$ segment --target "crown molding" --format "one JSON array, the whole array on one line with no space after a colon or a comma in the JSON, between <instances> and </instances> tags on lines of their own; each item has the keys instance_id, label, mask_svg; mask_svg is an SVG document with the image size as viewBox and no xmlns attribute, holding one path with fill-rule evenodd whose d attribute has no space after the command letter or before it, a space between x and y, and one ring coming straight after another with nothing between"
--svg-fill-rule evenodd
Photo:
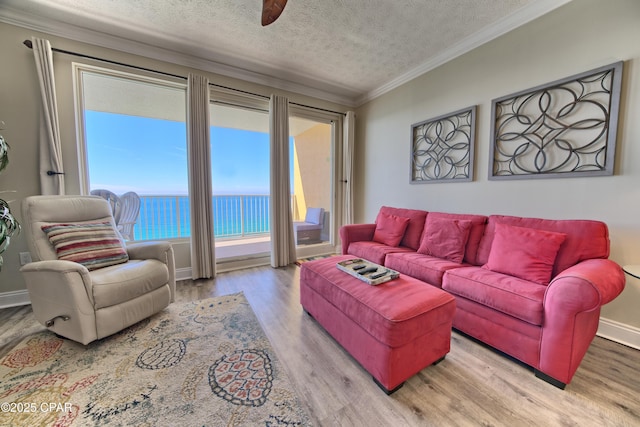
<instances>
[{"instance_id":1,"label":"crown molding","mask_svg":"<svg viewBox=\"0 0 640 427\"><path fill-rule=\"evenodd\" d=\"M146 43L129 37L112 35L17 10L0 5L0 22L84 43L152 59L209 72L223 76L303 95L349 107L355 107L358 94L326 81L318 81L291 74L287 78L275 77L283 71L263 67L258 72L247 69L250 64L243 64L241 60L225 57L225 63L204 58L208 54L213 57L221 55L201 50L194 54L188 54L177 51L179 47L174 40L167 40L164 48L153 44L152 36L143 35L150 41ZM240 65L229 65L235 62Z\"/></svg>"},{"instance_id":2,"label":"crown molding","mask_svg":"<svg viewBox=\"0 0 640 427\"><path fill-rule=\"evenodd\" d=\"M155 34L141 34L138 29L131 28L125 29L126 35L114 36L99 31L65 23L0 5L0 21L32 30L160 61L188 67L240 80L307 96L349 107L358 107L476 48L568 3L573 0L538 0L512 14L492 25L470 36L427 61L361 96L351 89L339 86L332 82L315 80L290 72L284 75L283 71L264 65L249 63L239 58L227 56L193 47L191 53L180 52L179 37L161 40ZM158 41L162 42L163 47L157 46Z\"/></svg>"},{"instance_id":3,"label":"crown molding","mask_svg":"<svg viewBox=\"0 0 640 427\"><path fill-rule=\"evenodd\" d=\"M568 3L573 0L538 0L484 29L471 35L460 42L450 47L445 51L403 74L368 92L357 100L356 104L360 106L442 65L531 21Z\"/></svg>"}]
</instances>

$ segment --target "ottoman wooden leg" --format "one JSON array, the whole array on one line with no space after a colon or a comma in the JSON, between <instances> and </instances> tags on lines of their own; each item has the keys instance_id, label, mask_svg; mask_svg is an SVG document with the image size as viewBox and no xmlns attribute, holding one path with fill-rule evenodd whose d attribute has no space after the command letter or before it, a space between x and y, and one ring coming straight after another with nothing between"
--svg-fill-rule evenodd
<instances>
[{"instance_id":1,"label":"ottoman wooden leg","mask_svg":"<svg viewBox=\"0 0 640 427\"><path fill-rule=\"evenodd\" d=\"M385 387L374 377L372 377L375 383L388 395L390 395L399 389L404 385L404 382L395 387L394 389L390 390ZM446 356L446 355L432 363L432 367L438 364L444 360Z\"/></svg>"},{"instance_id":2,"label":"ottoman wooden leg","mask_svg":"<svg viewBox=\"0 0 640 427\"><path fill-rule=\"evenodd\" d=\"M438 364L444 360L446 356L446 355L444 356L432 363L432 366L434 366Z\"/></svg>"},{"instance_id":3,"label":"ottoman wooden leg","mask_svg":"<svg viewBox=\"0 0 640 427\"><path fill-rule=\"evenodd\" d=\"M404 382L403 382L391 390L388 389L384 386L374 377L372 377L373 380L376 384L381 389L388 395L390 395L400 389L404 384Z\"/></svg>"}]
</instances>

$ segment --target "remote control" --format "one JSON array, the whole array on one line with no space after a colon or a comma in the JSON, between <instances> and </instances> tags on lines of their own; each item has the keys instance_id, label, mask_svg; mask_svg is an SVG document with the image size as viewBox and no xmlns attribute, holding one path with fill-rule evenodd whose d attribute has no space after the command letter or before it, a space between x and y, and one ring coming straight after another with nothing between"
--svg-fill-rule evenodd
<instances>
[{"instance_id":1,"label":"remote control","mask_svg":"<svg viewBox=\"0 0 640 427\"><path fill-rule=\"evenodd\" d=\"M353 267L353 270L360 270L366 267L366 265L364 264L359 264L361 265L357 265Z\"/></svg>"},{"instance_id":2,"label":"remote control","mask_svg":"<svg viewBox=\"0 0 640 427\"><path fill-rule=\"evenodd\" d=\"M384 272L373 275L368 278L372 279L376 279L384 276L387 274L387 271L384 271Z\"/></svg>"},{"instance_id":3,"label":"remote control","mask_svg":"<svg viewBox=\"0 0 640 427\"><path fill-rule=\"evenodd\" d=\"M375 272L379 269L376 267L370 267L358 271L358 275L359 274L363 275L367 273Z\"/></svg>"}]
</instances>

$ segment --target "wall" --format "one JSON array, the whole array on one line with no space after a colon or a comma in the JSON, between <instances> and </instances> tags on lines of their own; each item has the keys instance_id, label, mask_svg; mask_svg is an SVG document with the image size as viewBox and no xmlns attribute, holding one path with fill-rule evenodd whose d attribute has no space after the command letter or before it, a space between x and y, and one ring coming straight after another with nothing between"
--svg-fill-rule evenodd
<instances>
[{"instance_id":1,"label":"wall","mask_svg":"<svg viewBox=\"0 0 640 427\"><path fill-rule=\"evenodd\" d=\"M0 119L6 123L6 129L2 133L10 145L10 164L0 176L0 190L12 190L16 193L3 193L2 198L11 201L12 211L21 222L20 206L21 200L28 196L40 193L38 173L38 139L40 96L32 51L23 45L23 41L34 36L49 39L55 48L72 51L169 73L185 76L190 72L205 74L214 83L268 96L273 92L287 96L293 102L336 111L347 111L346 107L313 98L202 71L94 46L0 22L0 51L2 55L0 71ZM54 52L54 63L64 166L67 194L80 194L80 182L76 137L72 68L72 62L90 63L100 66L104 64ZM26 297L24 280L19 272L19 253L28 251L24 233L12 238L10 248L4 254L4 266L0 274L0 306L17 302L24 302ZM176 254L176 267L184 269L190 267L189 241L173 241Z\"/></svg>"},{"instance_id":2,"label":"wall","mask_svg":"<svg viewBox=\"0 0 640 427\"><path fill-rule=\"evenodd\" d=\"M640 264L640 44L640 2L633 0L602 1L598 0L576 0L542 17L421 76L364 105L357 110L355 183L356 222L373 222L380 206L389 205L439 211L486 214L505 214L559 219L566 218L585 218L605 221L610 228L611 258L620 264ZM491 100L506 95L612 63L624 59L623 80L615 174L607 177L496 181L488 181ZM478 104L476 138L475 181L470 183L409 184L410 146L410 128L412 124L466 107ZM603 308L602 317L640 337L640 280L627 278L626 288L620 297Z\"/></svg>"},{"instance_id":3,"label":"wall","mask_svg":"<svg viewBox=\"0 0 640 427\"><path fill-rule=\"evenodd\" d=\"M331 174L332 170L331 153L331 124L318 124L295 136L296 167L297 175L294 184L297 201L298 220L304 221L307 207L321 207L327 211L331 211Z\"/></svg>"}]
</instances>

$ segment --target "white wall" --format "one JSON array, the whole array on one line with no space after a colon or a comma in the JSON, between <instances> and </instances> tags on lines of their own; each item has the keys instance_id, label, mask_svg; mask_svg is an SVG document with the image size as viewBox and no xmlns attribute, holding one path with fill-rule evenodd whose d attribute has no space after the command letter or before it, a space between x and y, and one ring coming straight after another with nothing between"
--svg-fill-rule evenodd
<instances>
[{"instance_id":1,"label":"white wall","mask_svg":"<svg viewBox=\"0 0 640 427\"><path fill-rule=\"evenodd\" d=\"M602 220L609 225L611 240L611 258L622 265L640 263L640 0L575 0L563 7L446 64L366 104L357 110L356 148L357 158L355 184L357 222L373 222L380 205L419 208L433 211L530 216L555 219L578 218ZM622 95L615 174L608 177L488 181L491 108L492 99L619 61L624 60ZM410 146L410 128L412 124L466 107L478 104L476 143L476 179L470 183L409 184ZM640 328L640 281L628 278L625 290L620 297L603 308L602 317L632 328Z\"/></svg>"}]
</instances>

